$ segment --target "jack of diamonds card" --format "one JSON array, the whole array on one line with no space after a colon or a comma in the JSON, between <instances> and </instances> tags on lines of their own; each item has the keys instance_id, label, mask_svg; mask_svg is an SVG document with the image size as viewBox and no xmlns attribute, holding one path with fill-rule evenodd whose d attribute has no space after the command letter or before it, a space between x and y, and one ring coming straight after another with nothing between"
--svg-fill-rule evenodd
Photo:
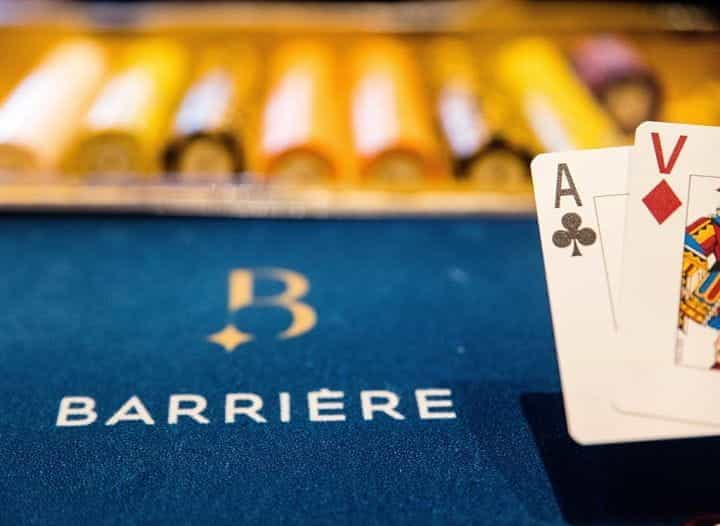
<instances>
[{"instance_id":1,"label":"jack of diamonds card","mask_svg":"<svg viewBox=\"0 0 720 526\"><path fill-rule=\"evenodd\" d=\"M620 321L623 351L629 360L615 397L615 404L622 412L720 426L720 281L720 128L648 122L637 128L635 144L630 154L629 194L623 251Z\"/></svg>"}]
</instances>

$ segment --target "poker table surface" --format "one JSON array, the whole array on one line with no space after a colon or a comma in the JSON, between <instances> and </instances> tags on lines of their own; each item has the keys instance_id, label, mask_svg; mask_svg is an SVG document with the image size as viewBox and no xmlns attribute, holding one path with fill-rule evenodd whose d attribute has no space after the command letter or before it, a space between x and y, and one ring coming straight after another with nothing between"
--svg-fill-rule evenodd
<instances>
[{"instance_id":1,"label":"poker table surface","mask_svg":"<svg viewBox=\"0 0 720 526\"><path fill-rule=\"evenodd\" d=\"M712 438L586 447L574 444L566 430L537 226L533 218L474 217L344 220L237 219L126 215L10 214L0 216L0 373L0 524L272 524L281 523L562 525L681 524L700 513L720 511L718 439ZM228 305L230 273L239 269L257 273L252 297L272 297L288 286L280 280L259 280L263 269L286 269L303 277L309 288L299 301L311 307L317 317L311 329L295 337L278 337L295 319L284 307L260 302L233 311ZM86 395L95 401L98 420L90 425L65 427L56 424L61 398ZM264 401L264 424L239 414L235 423L224 423L224 396L233 392L254 393ZM206 425L184 416L175 424L168 424L168 396L179 393L194 393L207 399ZM415 390L446 389L456 418L420 418ZM319 421L309 418L308 395L323 389L342 393L341 406L324 412L345 415L342 421ZM364 420L359 393L370 389L397 394L400 420L380 411ZM139 421L106 422L130 396L139 397L155 424ZM207 337L230 324L253 337L230 352ZM278 393L288 393L291 403L289 423L278 417ZM583 277L569 275L580 295Z\"/></svg>"}]
</instances>

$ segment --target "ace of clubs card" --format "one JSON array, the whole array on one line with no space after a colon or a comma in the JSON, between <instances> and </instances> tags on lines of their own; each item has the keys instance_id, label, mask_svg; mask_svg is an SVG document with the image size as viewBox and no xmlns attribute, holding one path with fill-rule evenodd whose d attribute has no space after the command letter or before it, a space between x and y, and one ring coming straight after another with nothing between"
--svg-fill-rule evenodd
<instances>
[{"instance_id":1,"label":"ace of clubs card","mask_svg":"<svg viewBox=\"0 0 720 526\"><path fill-rule=\"evenodd\" d=\"M629 189L622 270L621 317L622 346L629 360L615 398L616 405L623 412L641 415L650 415L693 423L720 425L720 128L648 122L638 127L630 158Z\"/></svg>"},{"instance_id":2,"label":"ace of clubs card","mask_svg":"<svg viewBox=\"0 0 720 526\"><path fill-rule=\"evenodd\" d=\"M617 306L619 295L623 232L627 196L626 191L629 148L602 149L544 154L535 158L531 166L538 218L568 429L574 440L582 444L595 444L707 435L717 433L715 428L625 414L618 411L612 405L618 372L624 366L625 354L619 346L620 342L617 332Z\"/></svg>"}]
</instances>

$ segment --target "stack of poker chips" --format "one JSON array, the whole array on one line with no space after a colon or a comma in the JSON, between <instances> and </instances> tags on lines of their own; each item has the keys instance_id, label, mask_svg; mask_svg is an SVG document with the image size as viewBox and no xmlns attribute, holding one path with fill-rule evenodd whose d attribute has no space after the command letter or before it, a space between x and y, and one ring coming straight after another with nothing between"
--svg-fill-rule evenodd
<instances>
[{"instance_id":1,"label":"stack of poker chips","mask_svg":"<svg viewBox=\"0 0 720 526\"><path fill-rule=\"evenodd\" d=\"M626 43L604 37L586 40L568 54L546 38L519 38L501 46L484 72L475 64L476 49L464 38L436 38L423 43L392 37L357 37L344 46L322 37L288 39L278 44L249 41L237 46L217 43L196 49L173 38L141 37L116 40L80 38L60 43L45 56L0 104L0 174L26 180L53 173L83 181L99 180L218 184L252 181L261 183L389 188L448 188L495 192L528 191L528 157L542 151L619 145L627 123L655 115L661 95L655 75Z\"/></svg>"},{"instance_id":2,"label":"stack of poker chips","mask_svg":"<svg viewBox=\"0 0 720 526\"><path fill-rule=\"evenodd\" d=\"M81 120L88 105L99 89L107 70L107 57L103 48L92 40L76 39L61 44L51 51L14 89L0 107L0 171L5 176L27 179L35 175L56 169L75 134L75 123Z\"/></svg>"},{"instance_id":3,"label":"stack of poker chips","mask_svg":"<svg viewBox=\"0 0 720 526\"><path fill-rule=\"evenodd\" d=\"M250 119L247 109L255 86L259 68L257 55L252 47L245 45L226 52L210 51L203 55L188 88L185 92L172 120L170 133L163 155L164 170L171 177L176 177L182 181L209 182L228 182L238 177L247 167L244 145L246 141L244 130Z\"/></svg>"},{"instance_id":4,"label":"stack of poker chips","mask_svg":"<svg viewBox=\"0 0 720 526\"><path fill-rule=\"evenodd\" d=\"M398 184L414 183L439 177L441 170L441 161L439 147L433 131L430 107L422 88L420 74L409 49L396 41L388 39L374 39L359 43L350 53L350 119L353 144L360 178L371 181Z\"/></svg>"},{"instance_id":5,"label":"stack of poker chips","mask_svg":"<svg viewBox=\"0 0 720 526\"><path fill-rule=\"evenodd\" d=\"M329 182L339 176L346 151L338 93L340 89L337 79L336 57L332 48L315 41L293 41L280 46L270 57L269 84L261 116L258 143L258 171L267 180L294 183L306 183Z\"/></svg>"},{"instance_id":6,"label":"stack of poker chips","mask_svg":"<svg viewBox=\"0 0 720 526\"><path fill-rule=\"evenodd\" d=\"M495 121L487 111L487 100L483 100L481 84L470 47L463 40L446 38L432 41L427 48L429 74L432 90L434 109L443 140L447 147L453 166L454 177L482 188L503 189L524 186L528 180L529 155L520 148L511 144L503 132L501 123Z\"/></svg>"},{"instance_id":7,"label":"stack of poker chips","mask_svg":"<svg viewBox=\"0 0 720 526\"><path fill-rule=\"evenodd\" d=\"M183 49L174 42L166 40L149 40L131 45L124 53L116 70L112 72L80 121L79 137L67 155L65 162L68 172L75 175L87 175L129 178L146 177L159 171L160 152L164 138L163 128L178 96L187 68L187 58Z\"/></svg>"},{"instance_id":8,"label":"stack of poker chips","mask_svg":"<svg viewBox=\"0 0 720 526\"><path fill-rule=\"evenodd\" d=\"M533 151L562 151L576 149L604 147L621 144L622 140L620 133L612 119L573 70L566 57L557 46L547 39L534 37L520 39L503 48L497 57L496 72L499 82L512 99L518 120L526 122L531 132L527 139Z\"/></svg>"},{"instance_id":9,"label":"stack of poker chips","mask_svg":"<svg viewBox=\"0 0 720 526\"><path fill-rule=\"evenodd\" d=\"M625 42L615 37L603 36L604 37L587 38L572 50L570 57L576 72L606 109L624 133L631 133L644 121L657 119L661 110L661 88L656 76L638 52Z\"/></svg>"}]
</instances>

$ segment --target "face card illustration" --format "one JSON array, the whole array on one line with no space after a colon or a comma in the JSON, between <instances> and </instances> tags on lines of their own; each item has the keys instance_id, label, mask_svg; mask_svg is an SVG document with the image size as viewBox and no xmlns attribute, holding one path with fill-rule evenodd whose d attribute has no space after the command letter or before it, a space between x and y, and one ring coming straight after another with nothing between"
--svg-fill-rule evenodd
<instances>
[{"instance_id":1,"label":"face card illustration","mask_svg":"<svg viewBox=\"0 0 720 526\"><path fill-rule=\"evenodd\" d=\"M720 425L720 225L720 128L648 122L638 128L630 162L629 194L622 275L621 312L623 345L629 361L614 403L624 412L657 416L690 422Z\"/></svg>"},{"instance_id":2,"label":"face card illustration","mask_svg":"<svg viewBox=\"0 0 720 526\"><path fill-rule=\"evenodd\" d=\"M623 367L624 357L616 331L616 307L619 295L623 232L626 202L626 178L629 154L629 148L604 149L545 154L536 157L531 166L540 233L569 433L580 444L593 444L697 436L717 433L717 429L620 413L611 406L618 371Z\"/></svg>"}]
</instances>

